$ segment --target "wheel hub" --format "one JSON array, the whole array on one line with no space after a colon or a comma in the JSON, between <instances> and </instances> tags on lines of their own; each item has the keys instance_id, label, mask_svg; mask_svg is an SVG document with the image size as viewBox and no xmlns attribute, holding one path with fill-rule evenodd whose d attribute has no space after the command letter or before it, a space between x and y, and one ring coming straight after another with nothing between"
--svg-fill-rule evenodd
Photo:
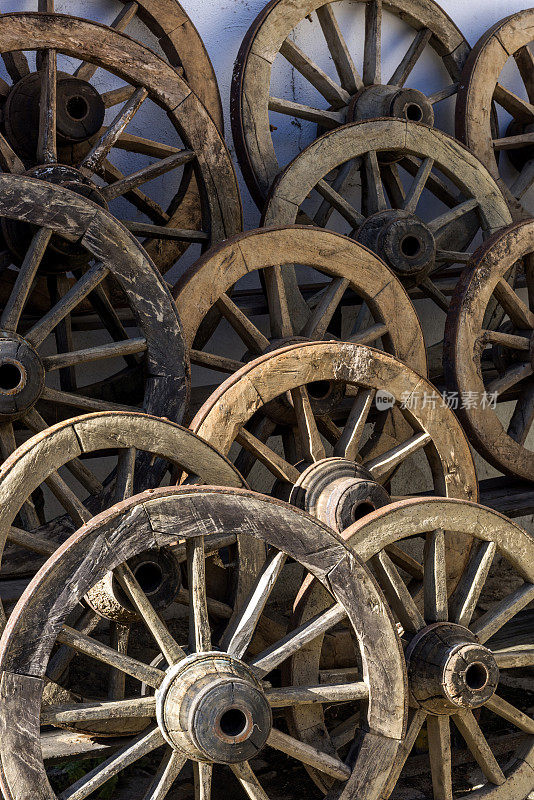
<instances>
[{"instance_id":1,"label":"wheel hub","mask_svg":"<svg viewBox=\"0 0 534 800\"><path fill-rule=\"evenodd\" d=\"M372 215L364 222L358 232L357 240L380 256L397 275L403 281L415 285L430 273L435 264L436 246L434 237L427 225L414 215L404 211L389 209Z\"/></svg>"},{"instance_id":2,"label":"wheel hub","mask_svg":"<svg viewBox=\"0 0 534 800\"><path fill-rule=\"evenodd\" d=\"M272 715L270 707L260 684L251 670L242 662L224 653L208 652L187 657L167 671L166 676L156 694L156 708L157 720L164 737L173 748L188 757L196 760L230 764L248 760L254 757L265 744L272 726Z\"/></svg>"},{"instance_id":3,"label":"wheel hub","mask_svg":"<svg viewBox=\"0 0 534 800\"><path fill-rule=\"evenodd\" d=\"M40 358L36 351L21 337L14 333L0 331L0 418L2 422L13 421L21 417L32 408L41 395L44 385L45 372Z\"/></svg>"},{"instance_id":4,"label":"wheel hub","mask_svg":"<svg viewBox=\"0 0 534 800\"><path fill-rule=\"evenodd\" d=\"M434 122L434 114L433 107L426 96L418 90L390 85L376 85L364 88L353 97L349 105L347 122L351 122L380 117L392 117L404 119L411 122L419 122L432 126Z\"/></svg>"},{"instance_id":5,"label":"wheel hub","mask_svg":"<svg viewBox=\"0 0 534 800\"><path fill-rule=\"evenodd\" d=\"M494 657L490 650L480 644L474 635L465 627L449 623L435 623L422 630L411 642L406 652L411 700L432 714L437 715L458 713L458 709L474 709L482 706L490 699L496 690L499 679L499 670Z\"/></svg>"},{"instance_id":6,"label":"wheel hub","mask_svg":"<svg viewBox=\"0 0 534 800\"><path fill-rule=\"evenodd\" d=\"M359 464L344 458L331 457L317 462L309 466L301 475L291 490L289 498L290 503L310 513L337 531L342 531L358 520L375 510L390 503L390 496L383 487L374 480L371 473Z\"/></svg>"}]
</instances>

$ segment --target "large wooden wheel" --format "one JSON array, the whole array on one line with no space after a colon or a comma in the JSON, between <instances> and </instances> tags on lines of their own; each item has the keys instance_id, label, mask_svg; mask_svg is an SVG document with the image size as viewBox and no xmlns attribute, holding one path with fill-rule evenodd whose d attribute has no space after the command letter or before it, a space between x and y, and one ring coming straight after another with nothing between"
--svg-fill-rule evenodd
<instances>
[{"instance_id":1,"label":"large wooden wheel","mask_svg":"<svg viewBox=\"0 0 534 800\"><path fill-rule=\"evenodd\" d=\"M175 0L119 0L122 7L116 15L117 5L113 0L109 4L109 26L119 31L137 30L136 26L142 22L142 34L149 33L149 43L152 47L152 38L163 51L171 64L175 67L209 111L221 132L223 131L223 113L215 73L208 54L199 34L183 7ZM34 0L34 7L37 12L54 13L55 0ZM3 7L5 11L11 10L15 11L18 4L6 2ZM89 16L93 10L90 5L85 5L83 11ZM86 74L91 68L87 65L85 70Z\"/></svg>"},{"instance_id":2,"label":"large wooden wheel","mask_svg":"<svg viewBox=\"0 0 534 800\"><path fill-rule=\"evenodd\" d=\"M278 138L273 132L279 123L280 114L292 117L300 129L299 139L309 142L317 137L317 130L334 128L346 122L384 116L399 117L434 124L434 106L457 93L459 76L469 51L467 42L447 14L432 0L362 0L349 4L311 0L271 0L260 13L247 33L237 57L232 86L232 130L240 165L249 189L257 204L262 207L270 185L288 159L284 149L285 133ZM398 48L399 61L383 69L381 49L382 28L391 14L406 25L406 52ZM422 81L417 78L417 61L430 52L444 66L443 75L427 96L417 87L428 86L428 72L421 73ZM277 81L280 62L290 64L303 80L303 95L309 105L296 102L282 89L283 97L272 96L281 92L278 83L295 85L287 69ZM356 69L354 48L362 49L363 71ZM324 54L319 43L323 37L327 49ZM396 29L397 42L404 32Z\"/></svg>"},{"instance_id":3,"label":"large wooden wheel","mask_svg":"<svg viewBox=\"0 0 534 800\"><path fill-rule=\"evenodd\" d=\"M206 368L205 379L212 384L223 373L233 373L245 366L243 361L227 358L229 328L237 335L244 357L256 356L294 341L317 340L335 338L368 344L380 341L385 349L425 376L427 367L424 340L415 310L401 284L380 260L365 248L343 236L328 231L307 227L287 227L255 230L235 237L212 249L182 276L174 290L177 308L184 325L184 335L189 346L192 363ZM200 335L215 311L219 311L222 317L220 326L214 325L209 329L211 336L203 350L198 350ZM297 282L288 288L282 280L283 265L298 263ZM252 280L268 312L267 330L261 316L255 322L250 318L265 311L252 294ZM300 303L306 303L307 314L297 317L288 310ZM297 299L288 298L289 291Z\"/></svg>"},{"instance_id":4,"label":"large wooden wheel","mask_svg":"<svg viewBox=\"0 0 534 800\"><path fill-rule=\"evenodd\" d=\"M449 388L460 396L474 401L460 404L458 412L473 444L489 462L505 473L528 480L534 480L534 455L531 431L534 417L534 223L530 221L512 225L491 238L476 252L457 285L447 320L444 359L445 374ZM507 272L522 258L526 288L513 290L506 280ZM505 319L496 330L487 330L484 321L487 306L496 303L501 307ZM497 412L497 401L509 403L510 411L503 422L502 404Z\"/></svg>"},{"instance_id":5,"label":"large wooden wheel","mask_svg":"<svg viewBox=\"0 0 534 800\"><path fill-rule=\"evenodd\" d=\"M85 526L50 560L28 588L5 632L1 656L1 777L5 798L22 798L38 792L42 798L56 798L43 764L39 724L54 725L98 719L136 718L143 731L58 796L82 799L141 757L154 753L145 797L165 798L188 761L193 761L196 789L190 788L191 797L208 799L220 779L229 789L229 776L212 768L231 770L248 798L268 797L255 772L255 756L270 760L273 750L286 754L300 766L312 763L335 780L339 798L378 799L402 740L405 709L405 677L402 652L394 627L372 576L329 528L290 506L247 491L184 487L158 490L131 498ZM336 615L348 616L366 676L355 683L309 686L305 691L273 687L272 674L290 653L304 648L318 634L314 626L289 631L285 637L260 653L250 655L251 642L277 580L283 581L288 557L321 582L336 604ZM137 628L149 637L154 652L163 654L156 667L141 656L120 656L97 637L78 633L68 626L68 616L87 592L111 572L140 618ZM308 701L333 704L362 698L367 699L367 728L352 759L344 761L281 731L276 718L277 710ZM248 597L232 618L222 636L217 635L207 596L204 568L206 552L221 543L249 536L261 543L266 556ZM131 690L127 699L111 701L100 693L84 706L63 702L52 708L42 708L43 691L55 644L79 653L95 669L110 665L125 677ZM188 588L192 599L188 630L177 633L160 617L129 565L154 545L175 550L187 564ZM335 614L321 629L326 631L337 623ZM81 676L80 686L85 689L88 680Z\"/></svg>"},{"instance_id":6,"label":"large wooden wheel","mask_svg":"<svg viewBox=\"0 0 534 800\"><path fill-rule=\"evenodd\" d=\"M484 34L474 47L464 67L457 98L456 119L456 134L480 159L498 182L508 200L514 219L530 218L531 214L528 209L529 193L534 181L534 152L532 148L532 126L534 122L534 64L530 44L534 39L534 9L526 9L501 20ZM518 94L506 86L507 79L502 73L511 58L518 69L508 72L508 80L519 73L521 87ZM495 132L491 110L492 100L501 108L500 130Z\"/></svg>"},{"instance_id":7,"label":"large wooden wheel","mask_svg":"<svg viewBox=\"0 0 534 800\"><path fill-rule=\"evenodd\" d=\"M517 687L519 671L534 667L534 645L531 627L518 645L506 632L523 608L534 599L534 543L527 533L504 516L476 504L449 499L425 498L397 502L370 515L344 532L344 538L373 571L387 598L405 639L411 712L406 736L382 797L395 796L395 786L408 793L416 787L421 797L450 800L454 797L523 800L534 787L534 723L527 693ZM455 590L451 594L443 558L451 530L473 538L476 544ZM320 708L291 708L291 732L312 746L323 745L326 731ZM332 613L331 604L321 587L307 580L296 607L295 624L319 619ZM293 656L286 678L291 685L305 685L320 678L319 666L321 639L315 640L303 658L299 652ZM402 547L416 559L421 571L418 581L394 565L391 553ZM355 732L347 719L339 728L331 752L343 752L343 743L351 739ZM427 738L429 759L411 752L419 736L420 747ZM472 787L466 779L477 762L481 770ZM352 670L345 671L349 679L356 681L361 673L354 660ZM316 771L310 771L320 786L325 779ZM352 717L352 726L362 725L357 713Z\"/></svg>"},{"instance_id":8,"label":"large wooden wheel","mask_svg":"<svg viewBox=\"0 0 534 800\"><path fill-rule=\"evenodd\" d=\"M394 119L381 119L349 124L323 135L307 148L285 168L273 185L264 212L263 221L265 225L294 223L302 211L316 224L335 228L342 224L343 230L381 256L408 289L430 299L444 312L448 309L450 292L470 254L466 251L479 230L485 238L512 220L505 200L492 177L466 148L442 132L421 124ZM352 165L360 177L361 190L342 183L346 165Z\"/></svg>"},{"instance_id":9,"label":"large wooden wheel","mask_svg":"<svg viewBox=\"0 0 534 800\"><path fill-rule=\"evenodd\" d=\"M61 14L3 14L0 18L0 52L7 66L11 82L2 82L4 134L0 140L0 165L5 171L23 173L64 184L86 195L91 191L103 206L109 206L131 231L146 240L147 248L163 272L169 269L192 242L205 246L241 230L241 207L234 170L225 144L205 107L171 65L140 43L107 26ZM151 130L160 122L166 136L162 143L126 131L133 118L139 131ZM72 58L84 59L74 74L68 73ZM151 183L164 175L166 182Z\"/></svg>"}]
</instances>

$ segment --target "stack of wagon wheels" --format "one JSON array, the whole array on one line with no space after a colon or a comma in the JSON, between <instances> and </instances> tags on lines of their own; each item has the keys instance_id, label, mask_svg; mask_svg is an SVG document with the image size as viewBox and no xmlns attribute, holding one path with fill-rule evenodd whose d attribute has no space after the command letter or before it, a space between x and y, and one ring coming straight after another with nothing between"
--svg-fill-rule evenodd
<instances>
[{"instance_id":1,"label":"stack of wagon wheels","mask_svg":"<svg viewBox=\"0 0 534 800\"><path fill-rule=\"evenodd\" d=\"M236 56L229 112L235 153L260 226L245 231L236 170L224 137L224 116L215 70L188 10L174 0L103 0L97 4L5 0L0 17L0 788L4 800L217 800L225 794L256 800L288 800L304 794L318 800L533 800L534 790L534 481L534 213L527 197L534 180L534 15L520 10L490 28L473 48L435 0L271 0L253 21Z\"/></svg>"}]
</instances>

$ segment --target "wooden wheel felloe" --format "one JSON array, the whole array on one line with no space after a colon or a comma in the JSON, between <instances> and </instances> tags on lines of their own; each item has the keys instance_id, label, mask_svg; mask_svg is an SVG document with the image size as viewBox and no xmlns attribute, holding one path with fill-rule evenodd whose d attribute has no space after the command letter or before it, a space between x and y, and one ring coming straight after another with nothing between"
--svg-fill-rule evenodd
<instances>
[{"instance_id":1,"label":"wooden wheel felloe","mask_svg":"<svg viewBox=\"0 0 534 800\"><path fill-rule=\"evenodd\" d=\"M460 265L468 260L467 249L479 230L485 238L512 220L502 193L490 175L467 149L447 135L425 125L393 119L379 119L347 125L325 134L303 151L279 176L272 187L263 218L265 225L294 223L300 211L321 226L336 227L340 221L348 232L383 258L405 285L429 298L445 312L449 304L448 296L457 279ZM342 181L347 177L347 166L360 173L362 187L361 196Z\"/></svg>"},{"instance_id":2,"label":"wooden wheel felloe","mask_svg":"<svg viewBox=\"0 0 534 800\"><path fill-rule=\"evenodd\" d=\"M534 116L533 57L528 45L533 41L534 21L534 10L526 9L503 19L487 31L476 44L466 62L458 92L456 114L456 135L476 154L499 183L510 205L515 220L531 216L524 204L534 181L534 155L532 151L531 132ZM519 96L502 83L502 73L508 60L513 57L523 84ZM492 124L491 106L493 100L506 114L508 123L496 135ZM513 166L515 174L512 179L508 178L507 163Z\"/></svg>"},{"instance_id":3,"label":"wooden wheel felloe","mask_svg":"<svg viewBox=\"0 0 534 800\"><path fill-rule=\"evenodd\" d=\"M272 131L276 129L277 114L289 115L309 129L303 133L308 142L317 136L317 129L330 129L354 120L385 116L400 117L433 124L435 105L457 93L459 76L469 51L467 42L452 21L434 0L387 0L361 0L343 9L343 4L321 0L301 0L289 3L285 0L271 0L260 13L246 35L237 58L232 85L232 128L235 146L247 185L257 204L262 207L270 186L283 164L280 145L276 150ZM382 68L381 37L388 13L398 17L413 30L413 38L408 49L388 75ZM304 80L310 105L274 96L274 74L280 61L289 63ZM418 82L413 71L422 55L429 50L443 63L449 76L427 96L417 88ZM355 41L344 38L340 18L344 9L351 19L347 27ZM353 44L358 48L363 41L363 71L355 66L356 54L350 50ZM317 43L323 36L335 69L334 73Z\"/></svg>"},{"instance_id":4,"label":"wooden wheel felloe","mask_svg":"<svg viewBox=\"0 0 534 800\"><path fill-rule=\"evenodd\" d=\"M448 386L462 396L477 398L477 402L463 404L459 411L462 422L474 445L489 462L507 474L527 480L534 481L534 455L530 434L534 417L534 380L533 376L534 330L534 223L527 221L512 225L488 240L475 254L457 286L447 320L444 365ZM501 326L495 330L487 330L484 322L485 310L491 302L500 304L506 316ZM513 290L506 281L507 272L522 258L527 292L520 289ZM494 401L511 402L511 417L504 423ZM490 402L480 402L485 396Z\"/></svg>"},{"instance_id":5,"label":"wooden wheel felloe","mask_svg":"<svg viewBox=\"0 0 534 800\"><path fill-rule=\"evenodd\" d=\"M36 791L48 799L57 797L47 778L42 758L39 723L57 725L65 721L136 717L146 728L59 796L82 799L142 756L157 752L146 795L165 797L189 759L193 762L195 781L202 783L202 797L210 798L214 764L232 771L246 796L266 796L254 771L257 752L268 758L264 743L303 764L312 763L336 780L340 798L377 799L398 750L403 731L405 700L402 652L392 621L368 572L330 529L291 506L245 491L195 487L160 489L128 499L84 527L44 568L30 586L6 628L1 658L2 734L1 771L3 792L14 800ZM358 683L309 687L308 692L269 688L270 673L292 652L306 646L317 630L290 630L285 638L257 655L250 655L250 643L276 581L282 576L288 556L322 583L336 603L336 611L322 629L333 627L336 617L348 615L366 675ZM140 626L165 659L156 667L141 657L121 657L97 638L77 633L63 623L87 590L112 570L141 619ZM350 765L320 748L303 747L301 741L278 730L276 709L307 701L310 692L319 704L364 698L367 706L367 729L361 738L358 755ZM205 554L215 541L235 539L254 537L267 554L248 597L220 637L213 628L204 575ZM61 704L49 709L40 708L45 679L55 641L88 657L93 665L110 665L132 678L130 698L115 702L99 696L88 705ZM155 546L178 549L186 558L191 598L188 644L159 617L126 562ZM16 643L24 636L24 654ZM21 761L20 753L36 755ZM148 689L141 694L141 681Z\"/></svg>"},{"instance_id":6,"label":"wooden wheel felloe","mask_svg":"<svg viewBox=\"0 0 534 800\"><path fill-rule=\"evenodd\" d=\"M191 348L190 355L192 362L210 370L208 374L233 373L244 366L243 361L227 358L228 338L224 328L228 323L238 336L245 359L297 341L318 340L335 336L352 342L373 343L379 339L385 349L420 373L426 374L426 355L422 332L414 309L403 287L379 259L362 246L340 235L307 226L289 226L280 228L254 230L235 237L212 249L182 276L174 290L178 312L184 324L184 335ZM265 312L252 295L251 278L256 279L260 303L266 304L269 320L266 335L245 313L249 304L250 316ZM307 268L308 284L301 280L287 286L282 279L284 265L296 263ZM215 310L223 314L223 325L210 327L211 336L203 351L196 349L199 335ZM342 306L345 302L347 312L344 316ZM309 274L314 269L311 287ZM357 303L360 307L359 313L354 307Z\"/></svg>"},{"instance_id":7,"label":"wooden wheel felloe","mask_svg":"<svg viewBox=\"0 0 534 800\"><path fill-rule=\"evenodd\" d=\"M4 171L23 173L60 183L85 195L93 188L103 204L107 204L136 236L148 237L147 248L163 272L168 270L193 241L204 246L241 230L241 207L234 170L224 143L210 115L177 71L147 48L114 29L62 14L4 14L0 18L0 54L10 66L15 59L17 67L11 70L13 85L3 85L5 134L0 141L0 163ZM163 143L130 134L126 128L134 117L138 125L144 114L151 131L158 116L168 129ZM174 187L160 206L147 183L172 171ZM68 57L83 58L82 67L73 75L67 74ZM96 68L101 68L116 88L104 90ZM43 66L37 73L29 67L35 52ZM148 222L138 221L136 212L140 212ZM191 183L194 175L198 190Z\"/></svg>"},{"instance_id":8,"label":"wooden wheel felloe","mask_svg":"<svg viewBox=\"0 0 534 800\"><path fill-rule=\"evenodd\" d=\"M443 800L459 797L523 799L534 788L534 721L526 709L528 695L516 689L517 678L508 678L508 670L526 669L534 664L531 626L519 645L506 632L534 596L534 552L532 539L524 530L496 512L472 503L448 499L424 498L397 502L376 512L345 531L344 538L374 572L404 633L411 711L406 737L382 796L387 798L396 787L415 787L427 797ZM443 556L452 529L477 541L456 589L449 595ZM323 740L324 720L310 707L290 710L292 734L303 735L310 745ZM305 684L319 675L320 640L315 641L303 660L300 653L293 656L287 678L291 685ZM330 605L320 587L309 581L296 606L296 624L321 617ZM391 549L402 547L416 557L420 567L420 580L415 580L394 566ZM429 763L411 752L422 729L426 728L432 782L423 776ZM481 771L473 789L465 779L477 761ZM350 725L345 725L345 736L351 736ZM461 746L455 733L461 734ZM352 679L358 679L353 668Z\"/></svg>"}]
</instances>

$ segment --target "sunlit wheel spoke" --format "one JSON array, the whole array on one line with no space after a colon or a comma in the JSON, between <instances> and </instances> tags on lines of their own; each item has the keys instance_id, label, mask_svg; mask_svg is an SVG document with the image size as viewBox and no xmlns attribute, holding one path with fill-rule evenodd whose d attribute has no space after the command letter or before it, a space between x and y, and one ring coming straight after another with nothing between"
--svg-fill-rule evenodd
<instances>
[{"instance_id":1,"label":"sunlit wheel spoke","mask_svg":"<svg viewBox=\"0 0 534 800\"><path fill-rule=\"evenodd\" d=\"M492 783L496 785L501 785L507 781L480 727L471 711L467 711L452 717L454 723L465 740L468 747L481 769L486 778Z\"/></svg>"},{"instance_id":2,"label":"sunlit wheel spoke","mask_svg":"<svg viewBox=\"0 0 534 800\"><path fill-rule=\"evenodd\" d=\"M73 723L95 720L103 720L116 717L154 717L156 712L155 696L147 696L138 698L123 700L92 703L79 703L68 706L53 706L45 707L41 713L41 724L48 725L75 724Z\"/></svg>"},{"instance_id":3,"label":"sunlit wheel spoke","mask_svg":"<svg viewBox=\"0 0 534 800\"><path fill-rule=\"evenodd\" d=\"M474 546L468 563L449 602L450 619L458 624L468 626L471 620L491 568L496 551L495 542L478 542Z\"/></svg>"},{"instance_id":4,"label":"sunlit wheel spoke","mask_svg":"<svg viewBox=\"0 0 534 800\"><path fill-rule=\"evenodd\" d=\"M279 750L301 762L313 766L328 775L330 775L338 780L345 781L350 777L350 769L341 760L326 753L322 752L311 746L307 745L292 737L276 729L272 729L268 739L268 744L275 749Z\"/></svg>"},{"instance_id":5,"label":"sunlit wheel spoke","mask_svg":"<svg viewBox=\"0 0 534 800\"><path fill-rule=\"evenodd\" d=\"M428 715L427 723L430 761L434 794L435 800L452 800L453 796L452 781L451 738L449 717L445 716L434 716Z\"/></svg>"}]
</instances>

